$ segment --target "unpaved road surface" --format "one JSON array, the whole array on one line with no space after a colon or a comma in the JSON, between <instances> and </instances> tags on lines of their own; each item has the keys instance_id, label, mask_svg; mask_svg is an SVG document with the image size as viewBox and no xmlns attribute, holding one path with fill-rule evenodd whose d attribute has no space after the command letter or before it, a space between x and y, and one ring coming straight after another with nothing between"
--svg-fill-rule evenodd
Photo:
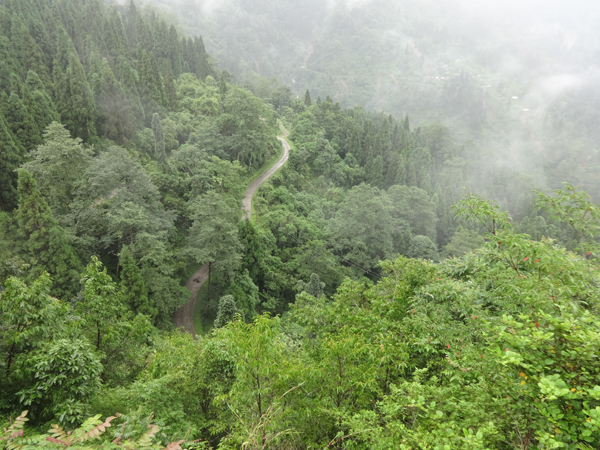
<instances>
[{"instance_id":1,"label":"unpaved road surface","mask_svg":"<svg viewBox=\"0 0 600 450\"><path fill-rule=\"evenodd\" d=\"M178 309L174 315L174 324L175 328L183 328L196 338L196 333L193 321L193 316L197 300L197 294L200 289L208 278L209 270L209 264L207 263L188 279L185 286L190 293L190 297L189 301ZM268 170L253 181L245 191L242 206L242 218L250 220L252 207L252 199L258 188L285 164L289 157L290 146L286 139L289 134L285 128L281 127L284 135L277 138L283 143L283 153L279 160Z\"/></svg>"},{"instance_id":2,"label":"unpaved road surface","mask_svg":"<svg viewBox=\"0 0 600 450\"><path fill-rule=\"evenodd\" d=\"M282 142L284 148L282 156L280 158L272 167L257 178L249 185L244 194L242 205L242 217L249 220L251 219L252 203L253 196L260 186L282 167L288 159L289 156L290 146L285 138L289 134L285 130L285 135L277 138Z\"/></svg>"}]
</instances>

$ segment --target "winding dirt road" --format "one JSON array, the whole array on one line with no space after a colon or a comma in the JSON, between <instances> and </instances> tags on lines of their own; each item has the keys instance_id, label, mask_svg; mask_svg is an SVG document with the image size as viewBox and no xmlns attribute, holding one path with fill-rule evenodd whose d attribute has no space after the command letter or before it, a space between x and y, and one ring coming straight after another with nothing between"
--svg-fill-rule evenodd
<instances>
[{"instance_id":1,"label":"winding dirt road","mask_svg":"<svg viewBox=\"0 0 600 450\"><path fill-rule=\"evenodd\" d=\"M190 297L189 301L178 309L174 315L174 324L175 328L183 328L196 338L196 333L193 321L193 315L197 300L197 293L208 278L209 266L207 262L193 275L188 280L185 285L190 293ZM250 220L252 208L252 199L258 188L285 164L289 156L290 146L286 139L290 133L281 125L280 126L284 136L277 136L283 145L283 153L279 160L268 170L255 179L246 189L242 203L242 218Z\"/></svg>"}]
</instances>

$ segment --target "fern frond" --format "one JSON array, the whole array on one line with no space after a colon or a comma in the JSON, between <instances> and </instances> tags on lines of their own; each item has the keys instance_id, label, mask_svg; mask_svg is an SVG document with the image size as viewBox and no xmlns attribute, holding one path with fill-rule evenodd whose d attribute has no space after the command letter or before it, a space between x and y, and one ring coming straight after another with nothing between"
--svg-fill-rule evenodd
<instances>
[{"instance_id":1,"label":"fern frond","mask_svg":"<svg viewBox=\"0 0 600 450\"><path fill-rule=\"evenodd\" d=\"M140 440L138 440L137 445L141 448L143 448L148 447L152 445L152 441L160 429L161 428L157 425L152 425L152 424L148 426L148 430Z\"/></svg>"},{"instance_id":2,"label":"fern frond","mask_svg":"<svg viewBox=\"0 0 600 450\"><path fill-rule=\"evenodd\" d=\"M52 437L52 438L61 443L64 445L68 445L67 443L69 439L69 437L62 427L58 425L52 423L51 428L48 432Z\"/></svg>"},{"instance_id":3,"label":"fern frond","mask_svg":"<svg viewBox=\"0 0 600 450\"><path fill-rule=\"evenodd\" d=\"M29 438L20 439L7 443L5 448L8 450L31 450L36 449L43 445L43 442L46 441L47 435L39 435L41 436L27 437Z\"/></svg>"},{"instance_id":4,"label":"fern frond","mask_svg":"<svg viewBox=\"0 0 600 450\"><path fill-rule=\"evenodd\" d=\"M22 430L26 421L30 420L26 416L29 410L25 410L17 417L8 429L5 428L4 431L5 436L0 439L1 440L13 439L15 437L19 434L22 436Z\"/></svg>"},{"instance_id":5,"label":"fern frond","mask_svg":"<svg viewBox=\"0 0 600 450\"><path fill-rule=\"evenodd\" d=\"M112 425L109 423L117 417L114 416L110 416L103 422L96 425L88 431L83 434L80 438L78 438L76 442L81 442L93 439L98 439L103 432ZM100 416L100 415L98 415L93 418L97 422Z\"/></svg>"},{"instance_id":6,"label":"fern frond","mask_svg":"<svg viewBox=\"0 0 600 450\"><path fill-rule=\"evenodd\" d=\"M181 450L181 443L185 442L184 441L183 438L182 440L174 442L169 443L165 449L162 450Z\"/></svg>"}]
</instances>

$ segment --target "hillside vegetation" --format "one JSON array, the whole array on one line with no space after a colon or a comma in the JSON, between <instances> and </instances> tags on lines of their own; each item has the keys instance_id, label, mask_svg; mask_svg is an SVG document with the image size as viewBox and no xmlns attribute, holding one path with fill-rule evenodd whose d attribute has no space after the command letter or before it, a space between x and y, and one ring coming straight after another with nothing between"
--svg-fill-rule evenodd
<instances>
[{"instance_id":1,"label":"hillside vegetation","mask_svg":"<svg viewBox=\"0 0 600 450\"><path fill-rule=\"evenodd\" d=\"M597 154L588 144L593 136L593 109L587 117L562 106L553 119L565 125L550 136L558 159L534 170L497 154L479 138L501 134L502 118L491 122L487 102L474 116L461 106L472 78L464 74L440 87L442 98L457 83L442 117L432 119L424 108L406 104L391 115L336 97L336 85L311 83L298 94L273 79L241 73L223 53L207 54L202 37L188 37L166 13L128 1L125 5L97 0L4 0L0 4L0 418L0 448L305 449L590 449L600 443L600 296ZM374 14L394 5L384 2L284 6L267 8L260 2L249 2L241 9L231 3L206 13L206 23L218 24L223 13L264 14L263 32L278 34L271 15L289 32L308 40L324 19L346 14L339 28L370 17L360 13L367 5ZM412 59L418 48L446 52L439 42L461 29L457 23L433 33L426 19L440 7L418 5L401 13L416 37L402 54ZM279 155L279 120L291 132L289 161L255 194L251 221L241 219L243 190ZM205 264L210 268L195 310L196 338L173 327L173 313L190 299L185 282ZM375 64L391 64L373 42L364 41ZM209 48L238 48L224 36L211 34ZM258 38L267 62L286 64ZM341 59L339 70L366 70L369 58L354 66ZM419 104L428 98L411 83L406 88ZM590 108L594 98L578 90L581 108ZM519 130L536 131L539 124L523 120ZM313 58L330 61L315 43ZM478 54L465 40L459 52ZM590 155L584 164L577 160L577 150ZM584 182L583 189L562 181Z\"/></svg>"}]
</instances>

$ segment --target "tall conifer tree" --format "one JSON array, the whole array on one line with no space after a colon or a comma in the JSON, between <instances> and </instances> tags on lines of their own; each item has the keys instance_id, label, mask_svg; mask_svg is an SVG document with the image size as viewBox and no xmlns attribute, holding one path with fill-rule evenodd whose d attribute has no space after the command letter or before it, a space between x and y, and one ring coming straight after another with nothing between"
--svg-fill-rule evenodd
<instances>
[{"instance_id":1,"label":"tall conifer tree","mask_svg":"<svg viewBox=\"0 0 600 450\"><path fill-rule=\"evenodd\" d=\"M157 310L149 303L148 292L140 270L137 266L128 247L124 246L121 251L120 257L121 275L121 282L120 286L122 299L129 306L132 311L150 316L152 319L157 315Z\"/></svg>"},{"instance_id":2,"label":"tall conifer tree","mask_svg":"<svg viewBox=\"0 0 600 450\"><path fill-rule=\"evenodd\" d=\"M38 270L45 270L51 275L54 281L52 291L54 295L60 298L71 299L78 290L78 278L82 267L73 249L66 239L64 232L52 216L49 206L37 188L35 180L30 173L22 169L18 172L18 185L19 205L17 213L20 234L26 239L25 250L31 259L32 265Z\"/></svg>"},{"instance_id":3,"label":"tall conifer tree","mask_svg":"<svg viewBox=\"0 0 600 450\"><path fill-rule=\"evenodd\" d=\"M24 160L24 151L17 144L1 110L0 113L0 210L9 211L17 206L17 175L15 171Z\"/></svg>"},{"instance_id":4,"label":"tall conifer tree","mask_svg":"<svg viewBox=\"0 0 600 450\"><path fill-rule=\"evenodd\" d=\"M23 87L23 102L26 108L31 115L39 131L43 132L52 121L60 122L60 117L50 96L43 83L36 73L36 72L29 70L25 83Z\"/></svg>"},{"instance_id":5,"label":"tall conifer tree","mask_svg":"<svg viewBox=\"0 0 600 450\"><path fill-rule=\"evenodd\" d=\"M305 105L309 107L312 105L312 102L309 90L307 89L305 94L304 101Z\"/></svg>"}]
</instances>

